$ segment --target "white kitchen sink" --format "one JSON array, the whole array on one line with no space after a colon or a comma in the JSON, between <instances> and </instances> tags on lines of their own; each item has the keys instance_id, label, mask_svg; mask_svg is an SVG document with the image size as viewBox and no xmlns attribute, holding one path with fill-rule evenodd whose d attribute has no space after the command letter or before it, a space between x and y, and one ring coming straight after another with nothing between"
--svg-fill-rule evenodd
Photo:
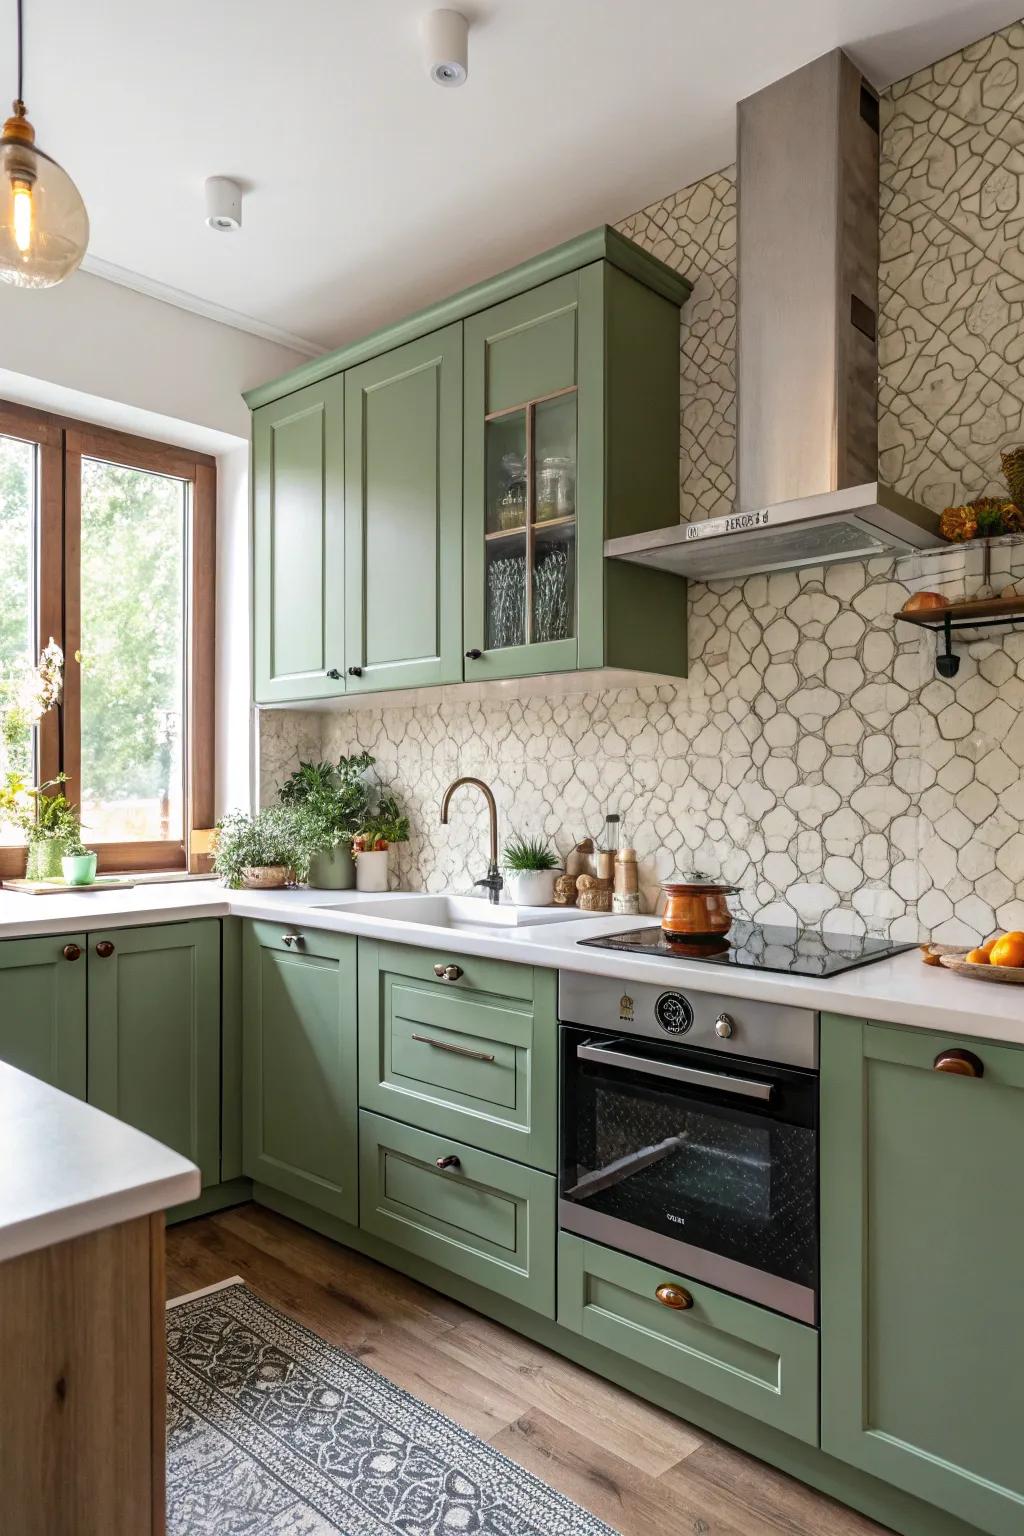
<instances>
[{"instance_id":1,"label":"white kitchen sink","mask_svg":"<svg viewBox=\"0 0 1024 1536\"><path fill-rule=\"evenodd\" d=\"M581 914L574 908L524 908L505 903L492 904L484 898L460 895L413 895L376 897L318 904L322 910L334 910L348 915L374 917L454 930L505 930L579 919Z\"/></svg>"}]
</instances>

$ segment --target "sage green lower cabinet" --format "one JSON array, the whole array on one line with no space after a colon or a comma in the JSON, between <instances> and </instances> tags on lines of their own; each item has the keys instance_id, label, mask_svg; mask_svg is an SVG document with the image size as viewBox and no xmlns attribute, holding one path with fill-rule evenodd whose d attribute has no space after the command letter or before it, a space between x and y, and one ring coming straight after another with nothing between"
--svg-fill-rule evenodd
<instances>
[{"instance_id":1,"label":"sage green lower cabinet","mask_svg":"<svg viewBox=\"0 0 1024 1536\"><path fill-rule=\"evenodd\" d=\"M360 1228L374 1236L550 1318L555 1316L556 1178L466 1145L360 1110Z\"/></svg>"},{"instance_id":2,"label":"sage green lower cabinet","mask_svg":"<svg viewBox=\"0 0 1024 1536\"><path fill-rule=\"evenodd\" d=\"M822 1447L826 1451L965 1520L991 1536L1021 1536L1024 1521L1024 1051L982 1041L825 1017L821 1037L822 1337ZM984 1070L980 1079L934 1070L936 1059L953 1047L972 1051Z\"/></svg>"},{"instance_id":3,"label":"sage green lower cabinet","mask_svg":"<svg viewBox=\"0 0 1024 1536\"><path fill-rule=\"evenodd\" d=\"M810 1444L818 1444L818 1338L816 1330L755 1305L564 1232L558 1240L558 1323L587 1339ZM665 1284L684 1291L693 1299L690 1307L682 1311L660 1302L655 1292Z\"/></svg>"},{"instance_id":4,"label":"sage green lower cabinet","mask_svg":"<svg viewBox=\"0 0 1024 1536\"><path fill-rule=\"evenodd\" d=\"M265 922L246 922L243 944L243 1171L247 1176L354 1225L358 1220L356 1033L356 940L349 936Z\"/></svg>"},{"instance_id":5,"label":"sage green lower cabinet","mask_svg":"<svg viewBox=\"0 0 1024 1536\"><path fill-rule=\"evenodd\" d=\"M91 932L88 937L88 1101L170 1147L200 1166L204 1186L220 1182L220 922L214 918L155 926Z\"/></svg>"},{"instance_id":6,"label":"sage green lower cabinet","mask_svg":"<svg viewBox=\"0 0 1024 1536\"><path fill-rule=\"evenodd\" d=\"M360 1105L366 1108L550 1172L555 1172L557 1116L557 973L465 956L457 961L461 975L454 981L438 980L434 968L453 959L426 949L361 940L359 954Z\"/></svg>"},{"instance_id":7,"label":"sage green lower cabinet","mask_svg":"<svg viewBox=\"0 0 1024 1536\"><path fill-rule=\"evenodd\" d=\"M86 1095L86 937L79 933L11 940L0 943L0 1060L80 1098Z\"/></svg>"}]
</instances>

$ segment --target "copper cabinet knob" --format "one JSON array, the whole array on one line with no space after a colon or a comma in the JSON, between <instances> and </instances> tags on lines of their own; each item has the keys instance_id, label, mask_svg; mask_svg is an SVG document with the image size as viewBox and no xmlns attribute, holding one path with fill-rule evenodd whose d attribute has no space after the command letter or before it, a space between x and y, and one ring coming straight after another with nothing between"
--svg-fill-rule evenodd
<instances>
[{"instance_id":1,"label":"copper cabinet knob","mask_svg":"<svg viewBox=\"0 0 1024 1536\"><path fill-rule=\"evenodd\" d=\"M693 1299L691 1294L682 1287L671 1283L665 1283L657 1287L655 1294L658 1301L664 1305L675 1310L687 1310L693 1306Z\"/></svg>"},{"instance_id":2,"label":"copper cabinet knob","mask_svg":"<svg viewBox=\"0 0 1024 1536\"><path fill-rule=\"evenodd\" d=\"M446 964L439 962L433 966L434 975L439 979L450 982L459 980L464 973L461 967L453 963Z\"/></svg>"},{"instance_id":3,"label":"copper cabinet knob","mask_svg":"<svg viewBox=\"0 0 1024 1536\"><path fill-rule=\"evenodd\" d=\"M97 942L96 947L96 954L101 958L108 958L114 953L115 947L112 941L102 940Z\"/></svg>"},{"instance_id":4,"label":"copper cabinet knob","mask_svg":"<svg viewBox=\"0 0 1024 1536\"><path fill-rule=\"evenodd\" d=\"M961 1049L952 1049L940 1053L935 1059L932 1067L936 1071L977 1078L982 1078L984 1074L984 1065L981 1059L972 1052Z\"/></svg>"},{"instance_id":5,"label":"copper cabinet knob","mask_svg":"<svg viewBox=\"0 0 1024 1536\"><path fill-rule=\"evenodd\" d=\"M461 1166L459 1156L450 1154L437 1159L435 1165L440 1171L453 1170L458 1170Z\"/></svg>"},{"instance_id":6,"label":"copper cabinet knob","mask_svg":"<svg viewBox=\"0 0 1024 1536\"><path fill-rule=\"evenodd\" d=\"M76 944L70 943L65 945L62 952L65 959L69 961L75 961L79 959L81 955L81 948Z\"/></svg>"}]
</instances>

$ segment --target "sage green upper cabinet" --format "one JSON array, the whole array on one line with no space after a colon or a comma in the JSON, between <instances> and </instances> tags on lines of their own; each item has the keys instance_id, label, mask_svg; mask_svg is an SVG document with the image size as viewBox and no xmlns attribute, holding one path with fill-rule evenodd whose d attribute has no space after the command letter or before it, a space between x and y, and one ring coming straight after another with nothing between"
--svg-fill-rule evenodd
<instances>
[{"instance_id":1,"label":"sage green upper cabinet","mask_svg":"<svg viewBox=\"0 0 1024 1536\"><path fill-rule=\"evenodd\" d=\"M464 602L467 681L606 667L683 675L686 668L685 585L672 575L604 559L604 539L679 521L679 304L607 261L596 261L476 315L465 322L465 417Z\"/></svg>"},{"instance_id":2,"label":"sage green upper cabinet","mask_svg":"<svg viewBox=\"0 0 1024 1536\"><path fill-rule=\"evenodd\" d=\"M822 1023L821 1127L822 1251L821 1338L823 1450L996 1536L1018 1536L1024 1528L1024 1328L1020 1319L1024 1289L1024 1050L973 1040L825 1017ZM945 1054L965 1048L975 1056L984 1074L975 1078L935 1069Z\"/></svg>"},{"instance_id":3,"label":"sage green upper cabinet","mask_svg":"<svg viewBox=\"0 0 1024 1536\"><path fill-rule=\"evenodd\" d=\"M0 1060L82 1099L86 1093L86 937L78 933L0 942Z\"/></svg>"},{"instance_id":4,"label":"sage green upper cabinet","mask_svg":"<svg viewBox=\"0 0 1024 1536\"><path fill-rule=\"evenodd\" d=\"M177 1151L200 1166L204 1187L220 1181L221 1061L220 922L214 918L156 926L94 932L88 935L88 1098L91 1103Z\"/></svg>"},{"instance_id":5,"label":"sage green upper cabinet","mask_svg":"<svg viewBox=\"0 0 1024 1536\"><path fill-rule=\"evenodd\" d=\"M358 1144L356 1054L356 938L272 923L246 921L243 942L243 1172L255 1180L350 1223L358 1220Z\"/></svg>"},{"instance_id":6,"label":"sage green upper cabinet","mask_svg":"<svg viewBox=\"0 0 1024 1536\"><path fill-rule=\"evenodd\" d=\"M455 324L350 370L345 376L345 649L347 688L349 693L454 682L462 679L461 612L462 439L462 325Z\"/></svg>"},{"instance_id":7,"label":"sage green upper cabinet","mask_svg":"<svg viewBox=\"0 0 1024 1536\"><path fill-rule=\"evenodd\" d=\"M265 704L329 697L345 691L343 614L344 556L344 398L343 379L339 374L257 409L253 417L253 514L254 698Z\"/></svg>"}]
</instances>

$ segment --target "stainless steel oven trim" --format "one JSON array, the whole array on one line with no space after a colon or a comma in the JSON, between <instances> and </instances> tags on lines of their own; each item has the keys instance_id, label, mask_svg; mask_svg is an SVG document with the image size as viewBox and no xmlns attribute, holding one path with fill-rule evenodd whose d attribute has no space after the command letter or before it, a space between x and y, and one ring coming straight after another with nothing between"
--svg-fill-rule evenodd
<instances>
[{"instance_id":1,"label":"stainless steel oven trim","mask_svg":"<svg viewBox=\"0 0 1024 1536\"><path fill-rule=\"evenodd\" d=\"M559 1199L559 1224L562 1229L665 1268L684 1281L690 1278L767 1307L811 1326L816 1326L816 1293L813 1289L614 1217L588 1210L564 1199Z\"/></svg>"},{"instance_id":2,"label":"stainless steel oven trim","mask_svg":"<svg viewBox=\"0 0 1024 1536\"><path fill-rule=\"evenodd\" d=\"M717 1090L769 1102L773 1092L773 1084L730 1075L726 1073L710 1071L622 1053L615 1050L613 1044L603 1045L579 1044L575 1052L578 1059L633 1073L643 1073L711 1090Z\"/></svg>"}]
</instances>

